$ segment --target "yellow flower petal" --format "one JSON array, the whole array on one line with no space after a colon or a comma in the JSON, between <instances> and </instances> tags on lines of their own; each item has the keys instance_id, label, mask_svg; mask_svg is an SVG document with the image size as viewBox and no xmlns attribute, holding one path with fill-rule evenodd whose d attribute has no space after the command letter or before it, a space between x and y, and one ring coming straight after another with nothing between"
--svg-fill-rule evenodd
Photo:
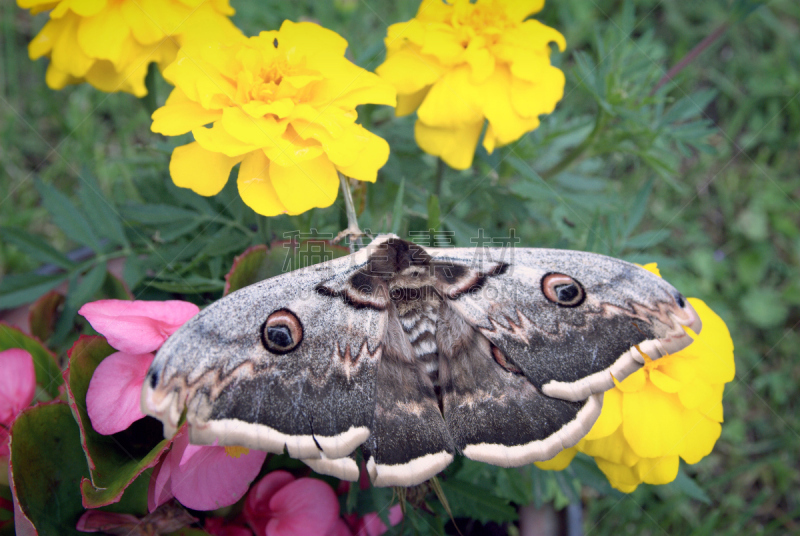
<instances>
[{"instance_id":1,"label":"yellow flower petal","mask_svg":"<svg viewBox=\"0 0 800 536\"><path fill-rule=\"evenodd\" d=\"M110 60L118 68L125 44L129 38L130 30L120 10L116 8L108 8L93 16L82 19L79 25L77 35L78 42L85 54L94 58Z\"/></svg>"},{"instance_id":2,"label":"yellow flower petal","mask_svg":"<svg viewBox=\"0 0 800 536\"><path fill-rule=\"evenodd\" d=\"M656 485L666 484L673 481L676 477L679 469L679 457L675 455L656 458L642 458L635 466L635 470L638 477L645 483Z\"/></svg>"},{"instance_id":3,"label":"yellow flower petal","mask_svg":"<svg viewBox=\"0 0 800 536\"><path fill-rule=\"evenodd\" d=\"M150 14L146 12L142 3L137 1L128 1L120 4L120 8L122 15L127 23L136 41L142 44L151 44L162 40L165 36L164 29L155 21L158 20Z\"/></svg>"},{"instance_id":4,"label":"yellow flower petal","mask_svg":"<svg viewBox=\"0 0 800 536\"><path fill-rule=\"evenodd\" d=\"M615 382L618 389L624 393L633 393L643 389L647 381L647 376L644 369L639 369L628 376L621 382Z\"/></svg>"},{"instance_id":5,"label":"yellow flower petal","mask_svg":"<svg viewBox=\"0 0 800 536\"><path fill-rule=\"evenodd\" d=\"M605 474L608 479L610 484L616 489L625 493L631 493L637 488L641 481L635 469L627 466L611 462L599 457L596 461L598 468Z\"/></svg>"},{"instance_id":6,"label":"yellow flower petal","mask_svg":"<svg viewBox=\"0 0 800 536\"><path fill-rule=\"evenodd\" d=\"M397 106L395 110L395 114L398 118L412 113L416 110L427 95L431 86L426 86L416 92L404 95L397 94Z\"/></svg>"},{"instance_id":7,"label":"yellow flower petal","mask_svg":"<svg viewBox=\"0 0 800 536\"><path fill-rule=\"evenodd\" d=\"M540 469L547 470L554 470L559 471L565 469L571 462L577 452L577 448L574 447L563 450L550 460L533 463Z\"/></svg>"},{"instance_id":8,"label":"yellow flower petal","mask_svg":"<svg viewBox=\"0 0 800 536\"><path fill-rule=\"evenodd\" d=\"M424 56L431 56L435 58L445 66L451 66L458 62L462 59L465 51L458 33L450 26L439 25L430 27L425 36L425 41L419 53Z\"/></svg>"},{"instance_id":9,"label":"yellow flower petal","mask_svg":"<svg viewBox=\"0 0 800 536\"><path fill-rule=\"evenodd\" d=\"M538 117L539 115L552 113L557 103L563 97L565 78L562 72L548 64L543 69L547 72L538 82L530 82L516 78L512 78L510 86L510 99L514 111L522 117L529 118Z\"/></svg>"},{"instance_id":10,"label":"yellow flower petal","mask_svg":"<svg viewBox=\"0 0 800 536\"><path fill-rule=\"evenodd\" d=\"M589 432L584 438L588 440L598 439L609 435L619 428L622 421L622 393L617 389L611 389L604 394L601 414Z\"/></svg>"},{"instance_id":11,"label":"yellow flower petal","mask_svg":"<svg viewBox=\"0 0 800 536\"><path fill-rule=\"evenodd\" d=\"M421 122L430 127L454 129L469 124L483 123L483 116L478 98L479 93L469 80L471 71L465 67L460 67L449 72L433 85L424 101L418 109L418 116Z\"/></svg>"},{"instance_id":12,"label":"yellow flower petal","mask_svg":"<svg viewBox=\"0 0 800 536\"><path fill-rule=\"evenodd\" d=\"M242 160L242 157L232 158L219 153L206 150L201 147L199 143L193 142L173 150L169 168L172 179L177 186L191 189L200 195L209 196L215 195L221 191L228 179L232 167Z\"/></svg>"},{"instance_id":13,"label":"yellow flower petal","mask_svg":"<svg viewBox=\"0 0 800 536\"><path fill-rule=\"evenodd\" d=\"M641 265L641 267L659 277L661 277L660 272L657 266L657 263L647 263L649 264Z\"/></svg>"},{"instance_id":14,"label":"yellow flower petal","mask_svg":"<svg viewBox=\"0 0 800 536\"><path fill-rule=\"evenodd\" d=\"M415 138L419 146L427 153L438 156L454 169L466 169L470 167L483 125L483 121L457 128L439 128L427 126L419 120L415 124Z\"/></svg>"},{"instance_id":15,"label":"yellow flower petal","mask_svg":"<svg viewBox=\"0 0 800 536\"><path fill-rule=\"evenodd\" d=\"M530 15L541 11L544 5L544 0L495 0L498 4L502 6L508 18L514 21L521 21Z\"/></svg>"},{"instance_id":16,"label":"yellow flower petal","mask_svg":"<svg viewBox=\"0 0 800 536\"><path fill-rule=\"evenodd\" d=\"M258 147L272 147L280 145L280 139L286 130L289 122L276 120L273 116L259 117L253 117L237 107L227 107L223 111L220 125L233 137L245 144Z\"/></svg>"},{"instance_id":17,"label":"yellow flower petal","mask_svg":"<svg viewBox=\"0 0 800 536\"><path fill-rule=\"evenodd\" d=\"M206 128L202 127L193 129L192 132L195 139L203 148L209 151L218 152L231 157L240 156L260 148L260 145L245 143L229 134L219 123L215 123L211 128Z\"/></svg>"},{"instance_id":18,"label":"yellow flower petal","mask_svg":"<svg viewBox=\"0 0 800 536\"><path fill-rule=\"evenodd\" d=\"M677 395L665 393L650 383L646 383L640 391L624 394L622 408L623 414L622 429L626 440L638 456L654 458L676 453L680 443L684 437L684 429L682 417L682 407L679 402Z\"/></svg>"},{"instance_id":19,"label":"yellow flower petal","mask_svg":"<svg viewBox=\"0 0 800 536\"><path fill-rule=\"evenodd\" d=\"M680 355L692 356L697 358L696 366L699 375L709 383L726 383L732 381L735 375L735 363L733 357L733 343L726 325L718 315L699 299L693 298L687 298L703 321L703 328L700 333L695 336L692 344L678 353Z\"/></svg>"},{"instance_id":20,"label":"yellow flower petal","mask_svg":"<svg viewBox=\"0 0 800 536\"><path fill-rule=\"evenodd\" d=\"M341 166L337 165L337 169L346 176L355 179L364 181L375 182L377 178L377 172L387 161L389 156L390 150L388 143L382 138L370 132L359 125L354 125L359 133L357 135L363 147L354 164L345 166Z\"/></svg>"},{"instance_id":21,"label":"yellow flower petal","mask_svg":"<svg viewBox=\"0 0 800 536\"><path fill-rule=\"evenodd\" d=\"M399 51L388 57L385 62L376 68L376 73L395 87L398 93L403 94L413 93L436 82L443 73L443 69L438 62L410 49Z\"/></svg>"},{"instance_id":22,"label":"yellow flower petal","mask_svg":"<svg viewBox=\"0 0 800 536\"><path fill-rule=\"evenodd\" d=\"M682 388L682 384L656 368L650 371L649 378L652 383L659 389L667 393L677 393Z\"/></svg>"},{"instance_id":23,"label":"yellow flower petal","mask_svg":"<svg viewBox=\"0 0 800 536\"><path fill-rule=\"evenodd\" d=\"M269 174L276 192L281 202L286 208L288 213L292 215L301 213L316 207L328 207L335 201L339 186L338 176L334 166L324 154L314 159L301 161L295 164L286 166L280 165L273 160L270 164Z\"/></svg>"},{"instance_id":24,"label":"yellow flower petal","mask_svg":"<svg viewBox=\"0 0 800 536\"><path fill-rule=\"evenodd\" d=\"M74 77L81 78L86 74L93 64L94 60L86 55L78 44L77 31L80 20L71 13L59 20L58 33L51 54L51 61L61 70L68 73Z\"/></svg>"},{"instance_id":25,"label":"yellow flower petal","mask_svg":"<svg viewBox=\"0 0 800 536\"><path fill-rule=\"evenodd\" d=\"M696 463L701 459L710 453L721 433L721 426L719 423L709 419L696 410L686 410L682 417L684 429L684 439L679 454L687 463L692 464Z\"/></svg>"},{"instance_id":26,"label":"yellow flower petal","mask_svg":"<svg viewBox=\"0 0 800 536\"><path fill-rule=\"evenodd\" d=\"M152 115L153 122L151 126L151 131L168 136L174 136L184 134L203 125L213 122L222 117L222 112L218 110L208 110L188 99L180 89L176 88L171 93L164 106L156 110Z\"/></svg>"},{"instance_id":27,"label":"yellow flower petal","mask_svg":"<svg viewBox=\"0 0 800 536\"><path fill-rule=\"evenodd\" d=\"M260 149L246 155L240 166L237 181L238 191L243 201L257 213L267 216L274 216L286 212L286 208L280 200L272 184L269 174L270 162Z\"/></svg>"},{"instance_id":28,"label":"yellow flower petal","mask_svg":"<svg viewBox=\"0 0 800 536\"><path fill-rule=\"evenodd\" d=\"M607 436L593 440L584 439L578 445L578 450L598 459L601 458L612 462L630 467L636 464L641 458L632 450L625 437L621 427Z\"/></svg>"}]
</instances>

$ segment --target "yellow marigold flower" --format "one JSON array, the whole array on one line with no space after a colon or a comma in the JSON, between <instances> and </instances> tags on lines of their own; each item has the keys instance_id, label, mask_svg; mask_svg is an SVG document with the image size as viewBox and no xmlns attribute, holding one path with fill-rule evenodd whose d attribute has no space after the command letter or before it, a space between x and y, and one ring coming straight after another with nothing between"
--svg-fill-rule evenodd
<instances>
[{"instance_id":1,"label":"yellow marigold flower","mask_svg":"<svg viewBox=\"0 0 800 536\"><path fill-rule=\"evenodd\" d=\"M165 78L175 86L165 105L153 114L152 131L171 136L192 132L196 141L174 149L170 165L170 173L175 184L205 196L215 195L223 188L234 165L241 162L237 181L241 198L254 210L262 215L299 214L312 208L330 206L337 196L339 181L337 172L358 180L374 182L379 168L386 163L389 153L387 142L355 123L357 105L368 103L396 105L395 89L377 76L358 67L343 57L348 43L336 33L312 23L284 21L279 31L262 32L259 36L226 44L194 43L182 48L176 61L164 71Z\"/></svg>"},{"instance_id":2,"label":"yellow marigold flower","mask_svg":"<svg viewBox=\"0 0 800 536\"><path fill-rule=\"evenodd\" d=\"M590 432L576 447L563 451L552 460L536 464L541 468L557 470L565 468L578 450L592 456L613 487L624 492L632 492L640 483L667 484L676 478L679 466L679 458L690 464L696 463L709 454L720 435L723 418L722 396L725 383L732 381L735 371L732 340L724 321L699 299L688 299L702 320L703 328L686 349L653 361L645 356L645 366L605 393L601 415ZM644 267L659 276L655 264Z\"/></svg>"},{"instance_id":3,"label":"yellow marigold flower","mask_svg":"<svg viewBox=\"0 0 800 536\"><path fill-rule=\"evenodd\" d=\"M150 62L157 62L162 70L174 60L180 45L194 38L207 39L212 38L223 39L241 34L227 17L235 13L228 0L17 0L19 7L29 9L34 14L52 9L50 19L29 45L29 57L34 60L44 56L51 58L45 79L49 87L58 90L69 84L87 82L104 92L126 91L140 97L147 94L144 82Z\"/></svg>"},{"instance_id":4,"label":"yellow marigold flower","mask_svg":"<svg viewBox=\"0 0 800 536\"><path fill-rule=\"evenodd\" d=\"M550 64L550 43L555 42L563 51L567 42L559 32L536 21L523 19L543 8L544 0L454 0L423 0L414 19L390 26L385 41L388 57L375 71L394 85L398 93L397 116L403 116L417 110L418 118L415 127L415 140L424 151L440 157L453 168L466 169L471 165L475 150L486 119L489 123L482 143L487 151L512 142L539 126L538 115L551 113L563 95L565 80L563 73Z\"/></svg>"}]
</instances>

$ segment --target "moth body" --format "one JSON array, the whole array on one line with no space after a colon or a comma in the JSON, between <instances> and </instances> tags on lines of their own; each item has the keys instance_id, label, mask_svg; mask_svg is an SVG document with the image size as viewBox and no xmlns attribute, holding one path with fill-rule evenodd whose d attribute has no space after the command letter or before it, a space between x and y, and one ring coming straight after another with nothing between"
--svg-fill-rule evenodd
<instances>
[{"instance_id":1,"label":"moth body","mask_svg":"<svg viewBox=\"0 0 800 536\"><path fill-rule=\"evenodd\" d=\"M456 454L502 466L516 466L550 458L578 441L590 430L602 407L602 393L643 365L645 354L652 360L685 347L693 340L684 327L699 333L700 321L690 304L669 284L637 266L596 254L548 249L428 249L392 236L383 236L351 256L282 275L239 290L209 306L175 333L156 354L143 390L142 411L163 420L166 434L174 433L184 409L192 443L244 446L278 453L285 451L323 473L355 481L359 473L354 452L360 446L374 485L417 485L444 469Z\"/></svg>"}]
</instances>

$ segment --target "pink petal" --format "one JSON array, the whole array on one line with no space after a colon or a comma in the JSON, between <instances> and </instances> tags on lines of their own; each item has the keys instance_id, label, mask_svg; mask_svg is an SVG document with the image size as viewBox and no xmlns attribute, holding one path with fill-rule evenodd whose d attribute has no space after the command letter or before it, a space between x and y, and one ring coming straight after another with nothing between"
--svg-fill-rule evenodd
<instances>
[{"instance_id":1,"label":"pink petal","mask_svg":"<svg viewBox=\"0 0 800 536\"><path fill-rule=\"evenodd\" d=\"M192 303L176 300L159 302L155 301L102 300L85 304L79 311L90 323L95 330L105 336L112 347L124 352L138 354L152 352L159 348L168 337L193 316L199 312L199 308Z\"/></svg>"},{"instance_id":2,"label":"pink petal","mask_svg":"<svg viewBox=\"0 0 800 536\"><path fill-rule=\"evenodd\" d=\"M233 504L245 495L253 479L257 476L266 457L266 452L252 450L238 458L230 457L223 447L208 446L198 447L188 445L188 440L176 438L175 445L169 455L172 467L171 482L171 490L176 499L186 507L197 510L211 510ZM186 449L192 451L185 462L183 460Z\"/></svg>"},{"instance_id":3,"label":"pink petal","mask_svg":"<svg viewBox=\"0 0 800 536\"><path fill-rule=\"evenodd\" d=\"M159 464L155 467L151 476L148 488L148 511L151 513L164 503L173 498L169 484L172 470L172 466L168 461L171 451L169 452Z\"/></svg>"},{"instance_id":4,"label":"pink petal","mask_svg":"<svg viewBox=\"0 0 800 536\"><path fill-rule=\"evenodd\" d=\"M284 486L273 495L269 502L269 507L274 517L267 522L266 536L304 536L310 534L326 534L332 527L339 515L339 503L332 488L323 481L310 478L301 478Z\"/></svg>"},{"instance_id":5,"label":"pink petal","mask_svg":"<svg viewBox=\"0 0 800 536\"><path fill-rule=\"evenodd\" d=\"M358 532L357 536L380 536L388 530L386 526L377 513L366 513L362 519L362 524ZM388 517L392 526L397 525L403 518L402 510L400 505L396 504L390 508Z\"/></svg>"},{"instance_id":6,"label":"pink petal","mask_svg":"<svg viewBox=\"0 0 800 536\"><path fill-rule=\"evenodd\" d=\"M18 414L32 402L34 396L36 383L33 359L30 353L22 349L14 348L0 352L0 394L0 424L10 426Z\"/></svg>"},{"instance_id":7,"label":"pink petal","mask_svg":"<svg viewBox=\"0 0 800 536\"><path fill-rule=\"evenodd\" d=\"M154 354L130 354L122 352L117 352L105 358L95 370L89 385L86 397L87 411L94 429L100 434L109 435L126 429L135 421L144 417L140 407L141 392L147 371L154 358Z\"/></svg>"},{"instance_id":8,"label":"pink petal","mask_svg":"<svg viewBox=\"0 0 800 536\"><path fill-rule=\"evenodd\" d=\"M248 523L258 535L264 535L266 532L266 525L272 515L269 506L269 502L273 495L280 489L295 480L295 477L286 471L281 470L277 470L269 473L253 486L249 493L244 506L244 516Z\"/></svg>"},{"instance_id":9,"label":"pink petal","mask_svg":"<svg viewBox=\"0 0 800 536\"><path fill-rule=\"evenodd\" d=\"M337 518L333 526L329 530L325 536L353 536L352 532L346 522L342 518Z\"/></svg>"}]
</instances>

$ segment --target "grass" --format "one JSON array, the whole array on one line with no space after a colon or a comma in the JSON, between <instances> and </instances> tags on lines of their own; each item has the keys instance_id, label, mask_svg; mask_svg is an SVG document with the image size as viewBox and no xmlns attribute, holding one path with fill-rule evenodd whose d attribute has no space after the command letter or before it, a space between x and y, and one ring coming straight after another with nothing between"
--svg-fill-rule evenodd
<instances>
[{"instance_id":1,"label":"grass","mask_svg":"<svg viewBox=\"0 0 800 536\"><path fill-rule=\"evenodd\" d=\"M722 435L710 456L686 470L711 499L707 505L669 487L642 486L630 496L603 495L584 487L586 534L784 534L800 532L800 471L800 359L800 177L797 170L800 147L800 6L793 0L772 0L737 22L679 75L667 103L711 89L714 94L699 116L713 123L714 131L702 140L709 151L641 145L653 126L647 111L633 105L665 71L730 17L731 1L639 0L635 2L550 0L539 18L564 33L570 47L556 58L567 74L567 92L557 111L541 128L507 150L478 157L474 170L445 173L440 199L443 228L453 231L457 243L479 226L498 235L514 226L524 245L588 248L636 260L659 259L664 275L686 295L701 297L725 319L734 337L737 373L724 395L725 419ZM50 219L32 182L36 177L74 198L85 177L94 177L105 194L116 203L154 202L148 187L169 182L163 141L149 132L148 110L131 95L104 94L84 85L56 92L44 86L45 61L29 62L25 47L44 22L6 2L0 8L0 193L0 226L27 229L64 252L78 247ZM233 2L238 11L234 21L248 34L277 27L284 18L308 17L348 38L352 60L371 70L383 59L382 41L388 23L410 19L416 9L416 2ZM364 110L362 114L392 145L394 155L377 185L355 191L366 199L361 226L385 230L401 182L405 192L402 231L427 229L429 195L436 171L435 161L417 154L408 120L393 120L386 110ZM630 119L617 114L602 125L596 139L562 175L547 177L547 184L575 196L553 202L519 194L518 185L527 184L515 164L515 156L544 173L591 131L598 105L580 68L581 54L594 61L611 93L603 97L630 111ZM636 195L650 179L654 184L636 233L651 232L643 243L632 243L614 233L615 222L637 211ZM343 210L330 209L292 219L278 218L272 229L318 227L336 232L342 228ZM0 276L35 269L38 264L9 243L0 243ZM163 83L158 98L163 102L167 88Z\"/></svg>"}]
</instances>

